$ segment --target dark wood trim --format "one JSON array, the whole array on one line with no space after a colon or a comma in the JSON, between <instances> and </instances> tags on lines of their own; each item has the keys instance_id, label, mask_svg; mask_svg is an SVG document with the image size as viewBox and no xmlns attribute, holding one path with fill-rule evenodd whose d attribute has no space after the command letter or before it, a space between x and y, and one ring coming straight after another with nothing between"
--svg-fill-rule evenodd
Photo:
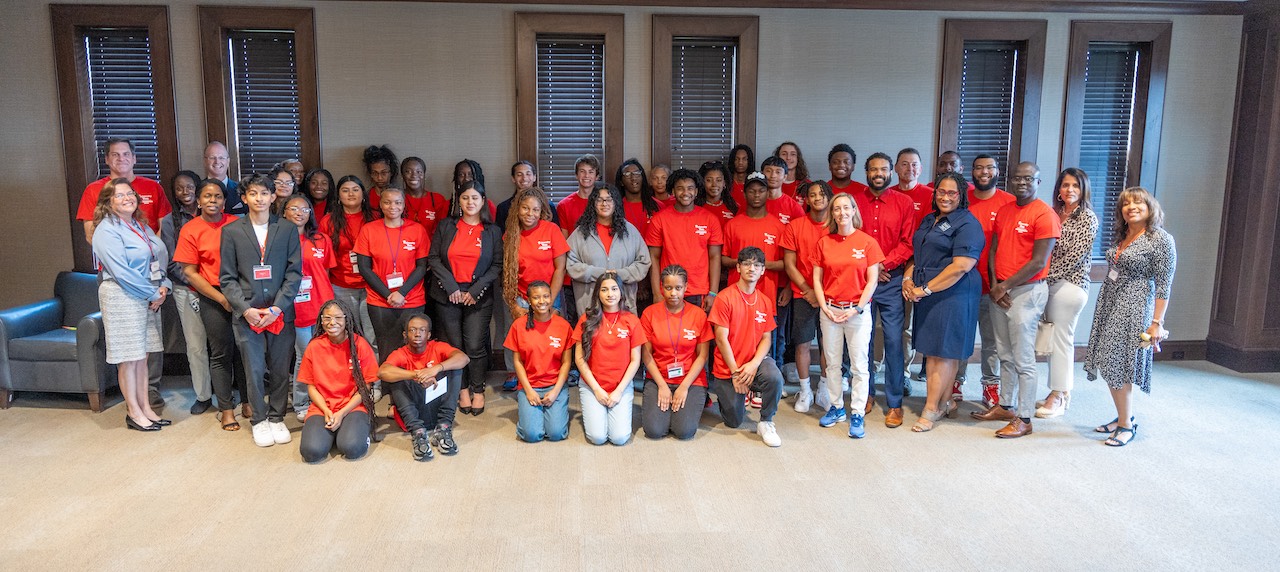
<instances>
[{"instance_id":1,"label":"dark wood trim","mask_svg":"<svg viewBox=\"0 0 1280 572\"><path fill-rule=\"evenodd\" d=\"M651 164L671 164L671 102L672 45L673 37L732 37L738 39L737 99L735 130L739 137L730 144L742 142L757 148L756 134L759 42L759 16L700 16L692 19L686 15L652 15L652 61L651 65L652 117Z\"/></svg>"},{"instance_id":2,"label":"dark wood trim","mask_svg":"<svg viewBox=\"0 0 1280 572\"><path fill-rule=\"evenodd\" d=\"M1280 349L1245 349L1237 348L1215 340L1207 340L1207 360L1214 363L1242 373L1256 373L1280 371Z\"/></svg>"},{"instance_id":3,"label":"dark wood trim","mask_svg":"<svg viewBox=\"0 0 1280 572\"><path fill-rule=\"evenodd\" d=\"M604 87L605 115L604 157L602 157L602 180L610 166L620 164L622 159L624 111L625 19L623 14L581 13L538 13L516 12L516 128L517 158L537 162L536 69L536 42L538 34L602 35L605 39Z\"/></svg>"},{"instance_id":4,"label":"dark wood trim","mask_svg":"<svg viewBox=\"0 0 1280 572\"><path fill-rule=\"evenodd\" d=\"M958 140L959 106L963 60L963 45L966 40L993 40L1026 42L1026 53L1017 80L1024 88L1015 95L1014 113L1018 118L1012 126L1009 166L1024 161L1037 162L1038 135L1047 31L1047 20L999 20L998 24L991 20L946 19L944 27L943 58L939 124L937 138L939 152L956 148ZM1007 165L1002 165L1002 174L1012 169Z\"/></svg>"},{"instance_id":5,"label":"dark wood trim","mask_svg":"<svg viewBox=\"0 0 1280 572\"><path fill-rule=\"evenodd\" d=\"M64 170L74 269L85 272L93 272L91 249L85 239L83 224L76 219L76 212L86 184L97 179L97 161L92 122L92 106L88 87L85 55L80 47L80 32L86 28L99 27L147 28L151 51L158 150L158 163L162 179L179 171L179 152L174 97L168 13L166 6L140 5L85 5L51 4L50 11L65 163Z\"/></svg>"},{"instance_id":6,"label":"dark wood trim","mask_svg":"<svg viewBox=\"0 0 1280 572\"><path fill-rule=\"evenodd\" d=\"M240 29L285 30L293 32L297 68L301 141L301 159L308 168L323 166L317 82L314 13L312 8L287 8L202 6L198 10L206 124L206 140L225 141L230 157L229 173L241 177L238 155L238 144L235 140L231 116L232 86L228 73L226 46L228 31Z\"/></svg>"},{"instance_id":7,"label":"dark wood trim","mask_svg":"<svg viewBox=\"0 0 1280 572\"><path fill-rule=\"evenodd\" d=\"M1078 166L1084 114L1084 75L1089 42L1099 41L1135 43L1140 45L1140 63L1135 91L1140 96L1134 107L1133 124L1142 128L1133 130L1131 141L1126 186L1143 186L1157 192L1156 179L1172 28L1172 22L1072 21L1069 45L1062 146L1059 161L1060 166Z\"/></svg>"},{"instance_id":8,"label":"dark wood trim","mask_svg":"<svg viewBox=\"0 0 1280 572\"><path fill-rule=\"evenodd\" d=\"M775 0L514 0L399 0L414 2L443 2L471 4L558 5L591 6L744 8L792 8L937 11L962 12L1007 12L1145 14L1193 14L1238 15L1246 12L1247 7L1259 3L1234 0L1205 1L1201 0L1075 0L1046 2L1039 0L1012 0L1001 2L986 0L914 0L908 3L897 0L794 0L783 3ZM384 0L356 0L368 2Z\"/></svg>"}]
</instances>

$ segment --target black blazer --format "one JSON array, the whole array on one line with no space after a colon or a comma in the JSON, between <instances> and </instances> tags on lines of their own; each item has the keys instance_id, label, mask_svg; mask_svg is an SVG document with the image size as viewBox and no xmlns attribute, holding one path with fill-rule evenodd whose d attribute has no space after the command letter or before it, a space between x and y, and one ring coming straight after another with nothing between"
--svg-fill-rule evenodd
<instances>
[{"instance_id":1,"label":"black blazer","mask_svg":"<svg viewBox=\"0 0 1280 572\"><path fill-rule=\"evenodd\" d=\"M301 281L301 246L296 225L272 215L268 225L264 261L261 257L258 241L248 217L242 217L223 227L221 237L221 266L219 279L221 288L238 320L248 308L266 308L274 305L282 310L286 323L294 320L293 302ZM253 268L261 262L272 267L270 280L253 280Z\"/></svg>"},{"instance_id":2,"label":"black blazer","mask_svg":"<svg viewBox=\"0 0 1280 572\"><path fill-rule=\"evenodd\" d=\"M484 223L481 237L482 245L481 255L476 266L476 275L465 277L454 277L447 255L457 231L457 218L449 217L438 224L431 242L428 258L428 264L433 273L428 285L428 293L432 300L449 305L448 294L460 289L460 284L467 285L466 290L479 302L496 280L501 276L503 260L502 231L495 223Z\"/></svg>"}]
</instances>

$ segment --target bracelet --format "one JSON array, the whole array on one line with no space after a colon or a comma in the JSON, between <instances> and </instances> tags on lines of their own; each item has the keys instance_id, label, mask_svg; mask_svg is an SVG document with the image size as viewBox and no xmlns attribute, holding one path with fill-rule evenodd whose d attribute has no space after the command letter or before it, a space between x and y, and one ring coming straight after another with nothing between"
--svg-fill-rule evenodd
<instances>
[{"instance_id":1,"label":"bracelet","mask_svg":"<svg viewBox=\"0 0 1280 572\"><path fill-rule=\"evenodd\" d=\"M715 292L710 292L706 295L714 298L717 296L717 293Z\"/></svg>"},{"instance_id":2,"label":"bracelet","mask_svg":"<svg viewBox=\"0 0 1280 572\"><path fill-rule=\"evenodd\" d=\"M273 306L268 308L268 311L273 315L279 317L282 313L282 311Z\"/></svg>"},{"instance_id":3,"label":"bracelet","mask_svg":"<svg viewBox=\"0 0 1280 572\"><path fill-rule=\"evenodd\" d=\"M1157 325L1161 327L1163 327L1165 323L1165 319L1153 319L1151 323Z\"/></svg>"}]
</instances>

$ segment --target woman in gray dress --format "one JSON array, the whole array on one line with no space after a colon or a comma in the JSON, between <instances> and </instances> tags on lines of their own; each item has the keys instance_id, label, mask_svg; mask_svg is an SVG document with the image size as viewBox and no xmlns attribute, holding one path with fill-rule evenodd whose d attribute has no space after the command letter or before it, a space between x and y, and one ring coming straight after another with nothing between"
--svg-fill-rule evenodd
<instances>
[{"instance_id":1,"label":"woman in gray dress","mask_svg":"<svg viewBox=\"0 0 1280 572\"><path fill-rule=\"evenodd\" d=\"M1140 187L1131 187L1121 192L1117 199L1115 233L1117 244L1106 251L1108 271L1097 302L1085 367L1089 379L1094 380L1100 374L1108 384L1117 412L1117 419L1094 429L1100 433L1110 433L1104 444L1111 446L1124 446L1135 437L1138 425L1132 412L1132 390L1135 385L1149 394L1153 351L1160 352L1160 343L1170 336L1164 325L1176 262L1176 252L1174 238L1162 229L1164 214L1159 204L1149 191Z\"/></svg>"}]
</instances>

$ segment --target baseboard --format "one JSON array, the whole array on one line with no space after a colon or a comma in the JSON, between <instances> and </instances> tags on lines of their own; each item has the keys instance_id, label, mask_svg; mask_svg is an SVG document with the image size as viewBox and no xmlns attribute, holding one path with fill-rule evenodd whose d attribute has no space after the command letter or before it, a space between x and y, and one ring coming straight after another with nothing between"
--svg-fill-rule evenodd
<instances>
[{"instance_id":1,"label":"baseboard","mask_svg":"<svg viewBox=\"0 0 1280 572\"><path fill-rule=\"evenodd\" d=\"M1207 341L1207 359L1211 362L1242 373L1251 373L1274 372L1280 371L1280 350L1273 349L1249 350L1236 348L1217 341Z\"/></svg>"}]
</instances>

